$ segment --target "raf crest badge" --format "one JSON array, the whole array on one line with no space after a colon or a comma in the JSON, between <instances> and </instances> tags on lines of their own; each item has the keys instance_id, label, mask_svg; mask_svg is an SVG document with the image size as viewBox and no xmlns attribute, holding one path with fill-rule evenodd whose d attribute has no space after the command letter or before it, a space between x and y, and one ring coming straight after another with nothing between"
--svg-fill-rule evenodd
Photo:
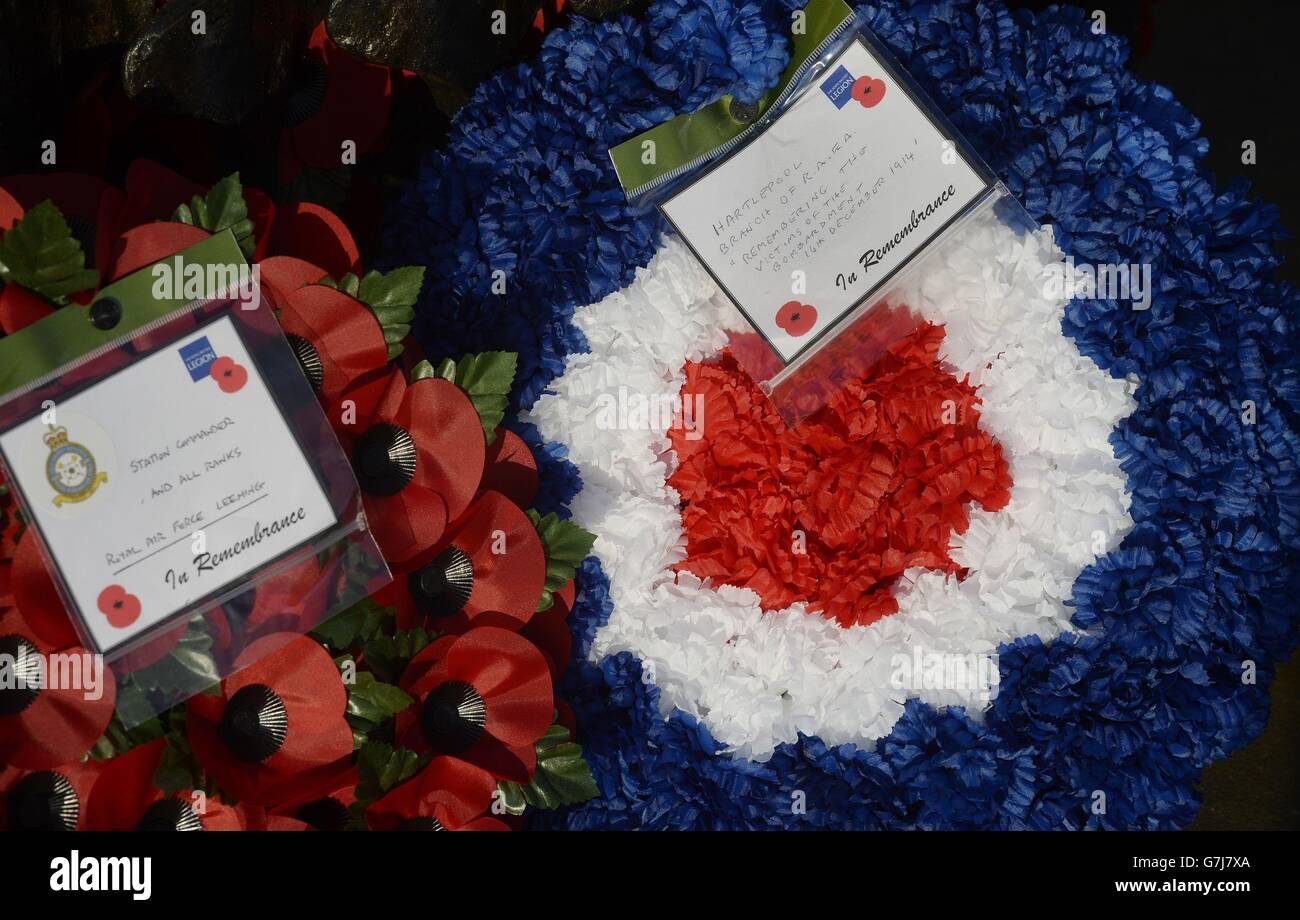
<instances>
[{"instance_id":1,"label":"raf crest badge","mask_svg":"<svg viewBox=\"0 0 1300 920\"><path fill-rule=\"evenodd\" d=\"M83 445L70 441L65 427L51 427L43 439L50 450L46 463L46 478L56 492L53 502L57 507L67 503L83 501L91 496L102 482L107 481L107 473L97 472L95 458Z\"/></svg>"}]
</instances>

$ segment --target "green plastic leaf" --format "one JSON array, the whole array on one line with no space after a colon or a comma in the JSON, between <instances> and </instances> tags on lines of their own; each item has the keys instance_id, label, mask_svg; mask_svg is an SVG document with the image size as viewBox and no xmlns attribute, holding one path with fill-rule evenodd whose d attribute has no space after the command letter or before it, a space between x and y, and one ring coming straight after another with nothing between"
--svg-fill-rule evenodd
<instances>
[{"instance_id":1,"label":"green plastic leaf","mask_svg":"<svg viewBox=\"0 0 1300 920\"><path fill-rule=\"evenodd\" d=\"M347 687L348 695L346 714L349 724L362 731L371 730L412 704L412 698L398 687L377 680L371 672L357 672L355 683Z\"/></svg>"},{"instance_id":2,"label":"green plastic leaf","mask_svg":"<svg viewBox=\"0 0 1300 920\"><path fill-rule=\"evenodd\" d=\"M393 616L393 608L381 606L370 598L365 598L333 617L319 624L311 631L311 635L327 646L331 651L340 652L362 643L379 633L385 622Z\"/></svg>"},{"instance_id":3,"label":"green plastic leaf","mask_svg":"<svg viewBox=\"0 0 1300 920\"><path fill-rule=\"evenodd\" d=\"M410 332L410 324L415 315L413 309L422 286L425 270L423 266L399 267L387 273L369 271L360 280L357 291L353 295L371 309L379 323L388 347L388 356L390 360L400 355L403 349L402 343Z\"/></svg>"},{"instance_id":4,"label":"green plastic leaf","mask_svg":"<svg viewBox=\"0 0 1300 920\"><path fill-rule=\"evenodd\" d=\"M168 655L156 662L133 673L133 678L141 687L171 691L177 688L194 688L211 686L219 683L222 676L213 653L213 637L204 631L202 625L191 622L191 626ZM154 707L146 701L141 704L151 713ZM123 712L122 703L119 698L118 711Z\"/></svg>"},{"instance_id":5,"label":"green plastic leaf","mask_svg":"<svg viewBox=\"0 0 1300 920\"><path fill-rule=\"evenodd\" d=\"M173 215L174 221L198 227L211 233L231 230L245 255L251 255L256 247L253 221L249 219L238 171L220 180L211 187L206 196L193 196L190 203L179 205Z\"/></svg>"},{"instance_id":6,"label":"green plastic leaf","mask_svg":"<svg viewBox=\"0 0 1300 920\"><path fill-rule=\"evenodd\" d=\"M348 272L342 278L337 281L327 275L320 279L317 283L343 292L354 298L358 297L360 285L360 279L354 273Z\"/></svg>"},{"instance_id":7,"label":"green plastic leaf","mask_svg":"<svg viewBox=\"0 0 1300 920\"><path fill-rule=\"evenodd\" d=\"M153 776L153 785L165 793L170 794L200 787L200 769L189 745L187 737L183 730L175 730L167 735L167 742Z\"/></svg>"},{"instance_id":8,"label":"green plastic leaf","mask_svg":"<svg viewBox=\"0 0 1300 920\"><path fill-rule=\"evenodd\" d=\"M410 660L431 642L434 636L422 628L415 628L410 630L399 630L393 636L377 635L366 642L363 649L363 656L367 666L378 679L391 683L396 683Z\"/></svg>"},{"instance_id":9,"label":"green plastic leaf","mask_svg":"<svg viewBox=\"0 0 1300 920\"><path fill-rule=\"evenodd\" d=\"M454 378L450 376L451 370L446 360L438 366L438 375L455 382L469 397L480 417L485 434L486 443L491 444L495 438L495 431L505 414L517 367L517 354L513 352L486 352L463 356L455 365Z\"/></svg>"},{"instance_id":10,"label":"green plastic leaf","mask_svg":"<svg viewBox=\"0 0 1300 920\"><path fill-rule=\"evenodd\" d=\"M130 681L119 689L113 719L110 723L110 729L114 723L122 727L127 719L136 727L129 730L123 729L123 735L127 742L126 749L145 740L150 740L163 734L163 727L147 694L140 682L141 671L137 671L132 674ZM147 738L142 736L151 735Z\"/></svg>"},{"instance_id":11,"label":"green plastic leaf","mask_svg":"<svg viewBox=\"0 0 1300 920\"><path fill-rule=\"evenodd\" d=\"M587 801L600 793L583 756L581 746L571 741L568 729L555 723L535 745L537 753L537 769L529 784L521 787L512 783L499 783L502 806L513 815L523 812L517 803L521 794L527 805L546 810Z\"/></svg>"},{"instance_id":12,"label":"green plastic leaf","mask_svg":"<svg viewBox=\"0 0 1300 920\"><path fill-rule=\"evenodd\" d=\"M111 723L106 729L105 734L101 736L90 749L88 754L91 759L98 762L109 760L119 753L110 734L112 727Z\"/></svg>"},{"instance_id":13,"label":"green plastic leaf","mask_svg":"<svg viewBox=\"0 0 1300 920\"><path fill-rule=\"evenodd\" d=\"M457 366L455 361L449 358L444 358L438 365L434 373L439 377L453 383L456 381Z\"/></svg>"},{"instance_id":14,"label":"green plastic leaf","mask_svg":"<svg viewBox=\"0 0 1300 920\"><path fill-rule=\"evenodd\" d=\"M436 367L427 360L423 360L414 366L410 372L410 379L413 383L418 380L432 378L443 379L454 383L456 378L456 362L450 359L443 359Z\"/></svg>"},{"instance_id":15,"label":"green plastic leaf","mask_svg":"<svg viewBox=\"0 0 1300 920\"><path fill-rule=\"evenodd\" d=\"M402 748L394 749L392 745L379 741L368 741L360 750L357 756L358 778L356 793L359 802L368 803L379 798L400 783L414 776L426 763L427 759L408 749Z\"/></svg>"},{"instance_id":16,"label":"green plastic leaf","mask_svg":"<svg viewBox=\"0 0 1300 920\"><path fill-rule=\"evenodd\" d=\"M0 240L0 281L17 284L59 304L68 303L68 295L96 287L99 281L99 273L85 266L85 254L59 209L48 199L31 208Z\"/></svg>"},{"instance_id":17,"label":"green plastic leaf","mask_svg":"<svg viewBox=\"0 0 1300 920\"><path fill-rule=\"evenodd\" d=\"M542 541L546 557L546 579L542 595L537 608L538 613L548 609L553 605L553 593L563 588L574 576L578 567L589 554L596 539L595 535L587 531L570 521L560 519L554 512L542 517L535 511L530 509L527 513Z\"/></svg>"},{"instance_id":18,"label":"green plastic leaf","mask_svg":"<svg viewBox=\"0 0 1300 920\"><path fill-rule=\"evenodd\" d=\"M523 814L528 804L523 787L517 783L503 780L498 782L499 798L500 805L506 813L517 816Z\"/></svg>"}]
</instances>

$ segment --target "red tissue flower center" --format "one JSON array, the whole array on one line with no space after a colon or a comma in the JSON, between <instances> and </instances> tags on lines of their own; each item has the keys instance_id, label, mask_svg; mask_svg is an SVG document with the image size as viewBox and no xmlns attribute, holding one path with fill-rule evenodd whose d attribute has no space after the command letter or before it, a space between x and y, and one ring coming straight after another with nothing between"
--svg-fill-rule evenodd
<instances>
[{"instance_id":1,"label":"red tissue flower center","mask_svg":"<svg viewBox=\"0 0 1300 920\"><path fill-rule=\"evenodd\" d=\"M981 428L975 387L949 373L938 360L943 328L924 323L892 348L874 369L847 385L826 407L791 431L766 397L730 355L715 364L688 364L682 399L697 400L697 429L669 431L680 464L668 482L680 493L689 555L676 568L757 591L764 609L779 609L800 601L842 625L869 623L898 610L892 588L905 569L917 567L963 576L949 554L951 537L966 530L970 502L993 512L1008 503L1011 478L999 445Z\"/></svg>"}]
</instances>

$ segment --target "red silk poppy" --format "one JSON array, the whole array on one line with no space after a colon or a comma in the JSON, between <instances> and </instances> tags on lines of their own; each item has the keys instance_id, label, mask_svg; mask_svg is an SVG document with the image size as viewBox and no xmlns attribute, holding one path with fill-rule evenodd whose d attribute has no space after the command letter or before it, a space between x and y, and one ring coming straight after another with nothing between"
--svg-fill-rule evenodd
<instances>
[{"instance_id":1,"label":"red silk poppy","mask_svg":"<svg viewBox=\"0 0 1300 920\"><path fill-rule=\"evenodd\" d=\"M436 756L414 777L391 790L366 810L367 825L373 830L457 830L502 829L479 824L483 819L477 818L491 802L498 783L490 773L472 764L452 757Z\"/></svg>"},{"instance_id":2,"label":"red silk poppy","mask_svg":"<svg viewBox=\"0 0 1300 920\"><path fill-rule=\"evenodd\" d=\"M281 255L268 257L260 262L260 278L264 292L276 310L283 310L291 293L304 286L318 283L327 276L326 271L318 265L294 256Z\"/></svg>"},{"instance_id":3,"label":"red silk poppy","mask_svg":"<svg viewBox=\"0 0 1300 920\"><path fill-rule=\"evenodd\" d=\"M461 633L471 626L492 625L516 631L533 616L545 582L546 560L541 540L527 515L508 499L496 492L485 492L461 519L455 521L439 543L399 569L399 577L391 592L397 606L398 624L404 628L425 622L441 632Z\"/></svg>"},{"instance_id":4,"label":"red silk poppy","mask_svg":"<svg viewBox=\"0 0 1300 920\"><path fill-rule=\"evenodd\" d=\"M57 626L36 630L25 620L19 608L13 608L0 615L0 653L12 656L14 673L27 677L27 685L0 689L0 762L34 770L48 769L72 761L86 753L106 729L115 707L117 686L112 672L105 669L97 686L92 655L77 643L52 645L44 638L61 632ZM43 686L37 678L44 673Z\"/></svg>"},{"instance_id":5,"label":"red silk poppy","mask_svg":"<svg viewBox=\"0 0 1300 920\"><path fill-rule=\"evenodd\" d=\"M17 549L18 539L24 525L17 512L17 505L10 490L5 487L3 476L0 476L0 611L15 604L12 589L12 563Z\"/></svg>"},{"instance_id":6,"label":"red silk poppy","mask_svg":"<svg viewBox=\"0 0 1300 920\"><path fill-rule=\"evenodd\" d=\"M84 830L88 828L88 804L103 767L99 762L91 760L84 763L72 762L41 770L27 770L14 766L0 768L0 831L67 830Z\"/></svg>"},{"instance_id":7,"label":"red silk poppy","mask_svg":"<svg viewBox=\"0 0 1300 920\"><path fill-rule=\"evenodd\" d=\"M432 752L479 767L499 779L527 783L536 767L535 743L552 723L553 709L552 683L545 658L533 645L513 632L493 627L478 627L461 636L445 636L425 648L408 664L401 681L402 688L419 702L396 715L395 732L398 744L419 752Z\"/></svg>"},{"instance_id":8,"label":"red silk poppy","mask_svg":"<svg viewBox=\"0 0 1300 920\"><path fill-rule=\"evenodd\" d=\"M17 544L12 564L12 587L15 606L21 611L25 624L41 648L59 648L80 644L80 640L66 612L56 586L50 575L34 532L28 531Z\"/></svg>"},{"instance_id":9,"label":"red silk poppy","mask_svg":"<svg viewBox=\"0 0 1300 920\"><path fill-rule=\"evenodd\" d=\"M553 594L553 604L547 610L535 613L526 625L519 630L520 635L529 640L546 656L553 682L558 683L567 667L572 647L572 635L568 621L576 596L574 580L570 580L563 588Z\"/></svg>"},{"instance_id":10,"label":"red silk poppy","mask_svg":"<svg viewBox=\"0 0 1300 920\"><path fill-rule=\"evenodd\" d=\"M292 819L306 825L309 829L321 831L339 831L347 829L351 820L349 809L356 800L355 789L359 780L358 772L349 756L339 761L313 770L299 777L292 796L271 809L271 816Z\"/></svg>"},{"instance_id":11,"label":"red silk poppy","mask_svg":"<svg viewBox=\"0 0 1300 920\"><path fill-rule=\"evenodd\" d=\"M316 556L311 556L268 579L259 582L254 590L252 607L242 621L242 628L245 640L278 633L283 635L307 632L319 622L326 612L335 584Z\"/></svg>"},{"instance_id":12,"label":"red silk poppy","mask_svg":"<svg viewBox=\"0 0 1300 920\"><path fill-rule=\"evenodd\" d=\"M4 188L3 181L0 181L0 233L6 232L23 217L26 209L15 197Z\"/></svg>"},{"instance_id":13,"label":"red silk poppy","mask_svg":"<svg viewBox=\"0 0 1300 920\"><path fill-rule=\"evenodd\" d=\"M190 204L195 196L203 197L207 188L150 159L135 159L128 165L125 181L125 199L121 215L119 232L125 232L144 224L170 220L180 204Z\"/></svg>"},{"instance_id":14,"label":"red silk poppy","mask_svg":"<svg viewBox=\"0 0 1300 920\"><path fill-rule=\"evenodd\" d=\"M154 776L166 748L166 742L161 738L118 755L104 765L91 793L87 810L86 828L96 831L163 830L240 830L247 826L246 816L238 808L224 804L219 797L188 789L166 794L154 785Z\"/></svg>"},{"instance_id":15,"label":"red silk poppy","mask_svg":"<svg viewBox=\"0 0 1300 920\"><path fill-rule=\"evenodd\" d=\"M323 268L326 274L337 279L348 273L360 275L360 258L356 244L349 230L339 218L326 208L310 203L301 202L283 206L277 211L271 228L267 252L271 255L286 255L298 257Z\"/></svg>"},{"instance_id":16,"label":"red silk poppy","mask_svg":"<svg viewBox=\"0 0 1300 920\"><path fill-rule=\"evenodd\" d=\"M331 40L322 21L312 33L308 51L308 63L291 100L290 117L294 122L281 136L281 181L286 182L295 177L304 165L325 169L338 168L345 140L355 144L355 153L359 155L371 149L384 133L391 102L391 72L388 67L365 62L350 55Z\"/></svg>"},{"instance_id":17,"label":"red silk poppy","mask_svg":"<svg viewBox=\"0 0 1300 920\"><path fill-rule=\"evenodd\" d=\"M10 335L52 314L56 308L53 304L18 284L7 284L0 292L0 328L6 335Z\"/></svg>"},{"instance_id":18,"label":"red silk poppy","mask_svg":"<svg viewBox=\"0 0 1300 920\"><path fill-rule=\"evenodd\" d=\"M387 381L387 346L382 329L373 312L364 304L343 292L324 285L309 283L275 295L280 307L279 320L309 381L337 422L341 419L343 400L351 400L357 417L366 417L373 411ZM306 272L295 265L280 263L272 270L279 284L290 284Z\"/></svg>"},{"instance_id":19,"label":"red silk poppy","mask_svg":"<svg viewBox=\"0 0 1300 920\"><path fill-rule=\"evenodd\" d=\"M200 228L177 222L162 221L140 225L124 232L114 243L110 257L110 266L106 282L111 282L145 268L158 261L174 255L208 238L210 234Z\"/></svg>"},{"instance_id":20,"label":"red silk poppy","mask_svg":"<svg viewBox=\"0 0 1300 920\"><path fill-rule=\"evenodd\" d=\"M968 502L996 511L1009 500L1010 474L997 442L979 428L976 389L946 372L939 360L943 329L924 323L895 345L873 369L848 384L826 407L791 432L761 391L730 357L714 365L688 365L682 398L701 396L708 424L703 439L690 440L679 430L669 430L679 465L669 481L682 497L689 556L677 568L757 591L765 608L780 609L800 600L843 625L869 623L897 609L891 585L909 567L918 566L960 575L947 550L951 535L966 530Z\"/></svg>"},{"instance_id":21,"label":"red silk poppy","mask_svg":"<svg viewBox=\"0 0 1300 920\"><path fill-rule=\"evenodd\" d=\"M252 831L287 832L295 832L310 831L314 829L304 822L283 816L267 813L259 809L256 813L259 817L255 820L251 815L255 812L250 806L247 811L250 815L245 829Z\"/></svg>"},{"instance_id":22,"label":"red silk poppy","mask_svg":"<svg viewBox=\"0 0 1300 920\"><path fill-rule=\"evenodd\" d=\"M479 487L484 463L484 441L478 414L468 397L454 383L438 378L425 378L408 385L399 370L389 374L384 391L369 417L357 416L354 424L340 424L337 429L360 483L371 528L387 560L401 563L440 540L447 524L465 512Z\"/></svg>"},{"instance_id":23,"label":"red silk poppy","mask_svg":"<svg viewBox=\"0 0 1300 920\"><path fill-rule=\"evenodd\" d=\"M352 752L352 733L343 715L348 697L335 664L323 647L306 636L273 635L261 638L247 646L234 664L241 669L223 681L219 695L195 695L187 704L187 732L195 756L217 784L240 802L273 803L293 793L295 781L312 769L336 761Z\"/></svg>"},{"instance_id":24,"label":"red silk poppy","mask_svg":"<svg viewBox=\"0 0 1300 920\"><path fill-rule=\"evenodd\" d=\"M129 165L126 180L126 197L120 220L119 232L124 234L143 225L156 222L171 223L178 205L189 204L195 196L202 198L209 192L207 188L154 161L139 158ZM242 186L242 194L253 229L254 249L250 259L255 262L262 260L270 239L270 232L277 211L272 200L264 192L249 186ZM119 276L127 272L119 271Z\"/></svg>"},{"instance_id":25,"label":"red silk poppy","mask_svg":"<svg viewBox=\"0 0 1300 920\"><path fill-rule=\"evenodd\" d=\"M539 482L536 460L523 439L508 429L499 427L495 431L496 438L487 449L484 474L480 487L482 491L491 490L501 493L521 508L530 508L536 496Z\"/></svg>"}]
</instances>

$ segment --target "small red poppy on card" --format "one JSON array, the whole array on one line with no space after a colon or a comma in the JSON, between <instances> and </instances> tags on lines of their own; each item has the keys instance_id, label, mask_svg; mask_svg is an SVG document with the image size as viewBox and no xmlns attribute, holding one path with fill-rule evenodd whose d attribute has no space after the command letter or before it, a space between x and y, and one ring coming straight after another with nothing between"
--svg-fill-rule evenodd
<instances>
[{"instance_id":1,"label":"small red poppy on card","mask_svg":"<svg viewBox=\"0 0 1300 920\"><path fill-rule=\"evenodd\" d=\"M857 79L853 85L851 92L851 97L864 107L869 108L873 107L882 100L886 90L886 86L883 80L868 76L864 76Z\"/></svg>"},{"instance_id":2,"label":"small red poppy on card","mask_svg":"<svg viewBox=\"0 0 1300 920\"><path fill-rule=\"evenodd\" d=\"M784 304L778 311L775 319L776 325L782 329L791 336L796 337L804 335L815 325L817 318L817 310L811 305L803 304L795 299Z\"/></svg>"},{"instance_id":3,"label":"small red poppy on card","mask_svg":"<svg viewBox=\"0 0 1300 920\"><path fill-rule=\"evenodd\" d=\"M137 620L141 611L141 604L137 596L128 593L121 585L111 585L102 590L97 600L98 609L105 614L110 624L116 628L125 628Z\"/></svg>"},{"instance_id":4,"label":"small red poppy on card","mask_svg":"<svg viewBox=\"0 0 1300 920\"><path fill-rule=\"evenodd\" d=\"M248 370L228 356L222 356L211 363L210 374L222 391L226 393L234 393L240 390L246 383L248 379Z\"/></svg>"}]
</instances>

